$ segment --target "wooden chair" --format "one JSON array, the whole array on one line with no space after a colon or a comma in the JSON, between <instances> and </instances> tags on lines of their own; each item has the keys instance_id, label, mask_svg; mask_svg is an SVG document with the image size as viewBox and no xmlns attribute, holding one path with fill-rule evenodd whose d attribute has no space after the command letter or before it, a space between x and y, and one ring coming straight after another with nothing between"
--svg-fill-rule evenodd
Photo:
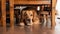
<instances>
[{"instance_id":1,"label":"wooden chair","mask_svg":"<svg viewBox=\"0 0 60 34\"><path fill-rule=\"evenodd\" d=\"M39 14L43 16L39 18L43 19L41 21L45 24L47 24L48 20L48 18L49 12L45 11L41 11L43 12L39 12L41 13Z\"/></svg>"},{"instance_id":2,"label":"wooden chair","mask_svg":"<svg viewBox=\"0 0 60 34\"><path fill-rule=\"evenodd\" d=\"M40 14L40 22L44 22L41 24L47 24L48 20L49 12L48 11L44 11L44 7L46 6L42 5L42 8Z\"/></svg>"}]
</instances>

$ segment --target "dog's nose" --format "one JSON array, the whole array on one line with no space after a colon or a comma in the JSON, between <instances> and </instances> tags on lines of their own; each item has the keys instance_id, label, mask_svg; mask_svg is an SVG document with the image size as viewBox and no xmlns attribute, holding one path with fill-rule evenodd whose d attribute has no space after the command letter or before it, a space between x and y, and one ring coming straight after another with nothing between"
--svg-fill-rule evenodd
<instances>
[{"instance_id":1,"label":"dog's nose","mask_svg":"<svg viewBox=\"0 0 60 34\"><path fill-rule=\"evenodd\" d=\"M30 23L30 19L27 19L28 23Z\"/></svg>"}]
</instances>

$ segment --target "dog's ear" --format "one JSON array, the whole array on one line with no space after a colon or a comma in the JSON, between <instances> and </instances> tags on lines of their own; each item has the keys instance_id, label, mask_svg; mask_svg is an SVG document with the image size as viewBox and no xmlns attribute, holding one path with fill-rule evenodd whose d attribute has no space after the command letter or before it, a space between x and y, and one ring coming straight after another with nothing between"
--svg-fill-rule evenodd
<instances>
[{"instance_id":1,"label":"dog's ear","mask_svg":"<svg viewBox=\"0 0 60 34\"><path fill-rule=\"evenodd\" d=\"M28 16L27 15L25 11L24 16Z\"/></svg>"},{"instance_id":2,"label":"dog's ear","mask_svg":"<svg viewBox=\"0 0 60 34\"><path fill-rule=\"evenodd\" d=\"M35 17L37 13L34 9L33 14Z\"/></svg>"},{"instance_id":3,"label":"dog's ear","mask_svg":"<svg viewBox=\"0 0 60 34\"><path fill-rule=\"evenodd\" d=\"M31 20L34 22L34 19Z\"/></svg>"}]
</instances>

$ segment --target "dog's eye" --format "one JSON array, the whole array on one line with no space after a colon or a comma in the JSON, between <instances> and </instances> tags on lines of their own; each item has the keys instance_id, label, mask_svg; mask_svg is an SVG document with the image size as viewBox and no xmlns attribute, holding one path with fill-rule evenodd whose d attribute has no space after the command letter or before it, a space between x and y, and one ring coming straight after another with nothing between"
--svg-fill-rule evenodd
<instances>
[{"instance_id":1,"label":"dog's eye","mask_svg":"<svg viewBox=\"0 0 60 34\"><path fill-rule=\"evenodd\" d=\"M29 16L34 16L32 14Z\"/></svg>"},{"instance_id":2,"label":"dog's eye","mask_svg":"<svg viewBox=\"0 0 60 34\"><path fill-rule=\"evenodd\" d=\"M27 16L27 14L24 14L24 16Z\"/></svg>"}]
</instances>

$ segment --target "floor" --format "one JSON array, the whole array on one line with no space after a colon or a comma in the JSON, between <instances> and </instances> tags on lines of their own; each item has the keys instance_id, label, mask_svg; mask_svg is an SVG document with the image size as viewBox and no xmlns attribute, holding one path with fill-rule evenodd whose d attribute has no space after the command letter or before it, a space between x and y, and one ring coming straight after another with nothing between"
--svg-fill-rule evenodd
<instances>
[{"instance_id":1,"label":"floor","mask_svg":"<svg viewBox=\"0 0 60 34\"><path fill-rule=\"evenodd\" d=\"M52 26L40 25L41 24L29 26L16 26L8 27L10 26L5 27L1 27L0 25L0 34L60 34L60 23L56 17L56 26L52 28L50 27Z\"/></svg>"},{"instance_id":2,"label":"floor","mask_svg":"<svg viewBox=\"0 0 60 34\"><path fill-rule=\"evenodd\" d=\"M19 26L7 27L8 28L4 27L0 27L0 34L60 34L60 25L57 25L53 28L51 28L47 26L38 25L35 25L31 26Z\"/></svg>"}]
</instances>

